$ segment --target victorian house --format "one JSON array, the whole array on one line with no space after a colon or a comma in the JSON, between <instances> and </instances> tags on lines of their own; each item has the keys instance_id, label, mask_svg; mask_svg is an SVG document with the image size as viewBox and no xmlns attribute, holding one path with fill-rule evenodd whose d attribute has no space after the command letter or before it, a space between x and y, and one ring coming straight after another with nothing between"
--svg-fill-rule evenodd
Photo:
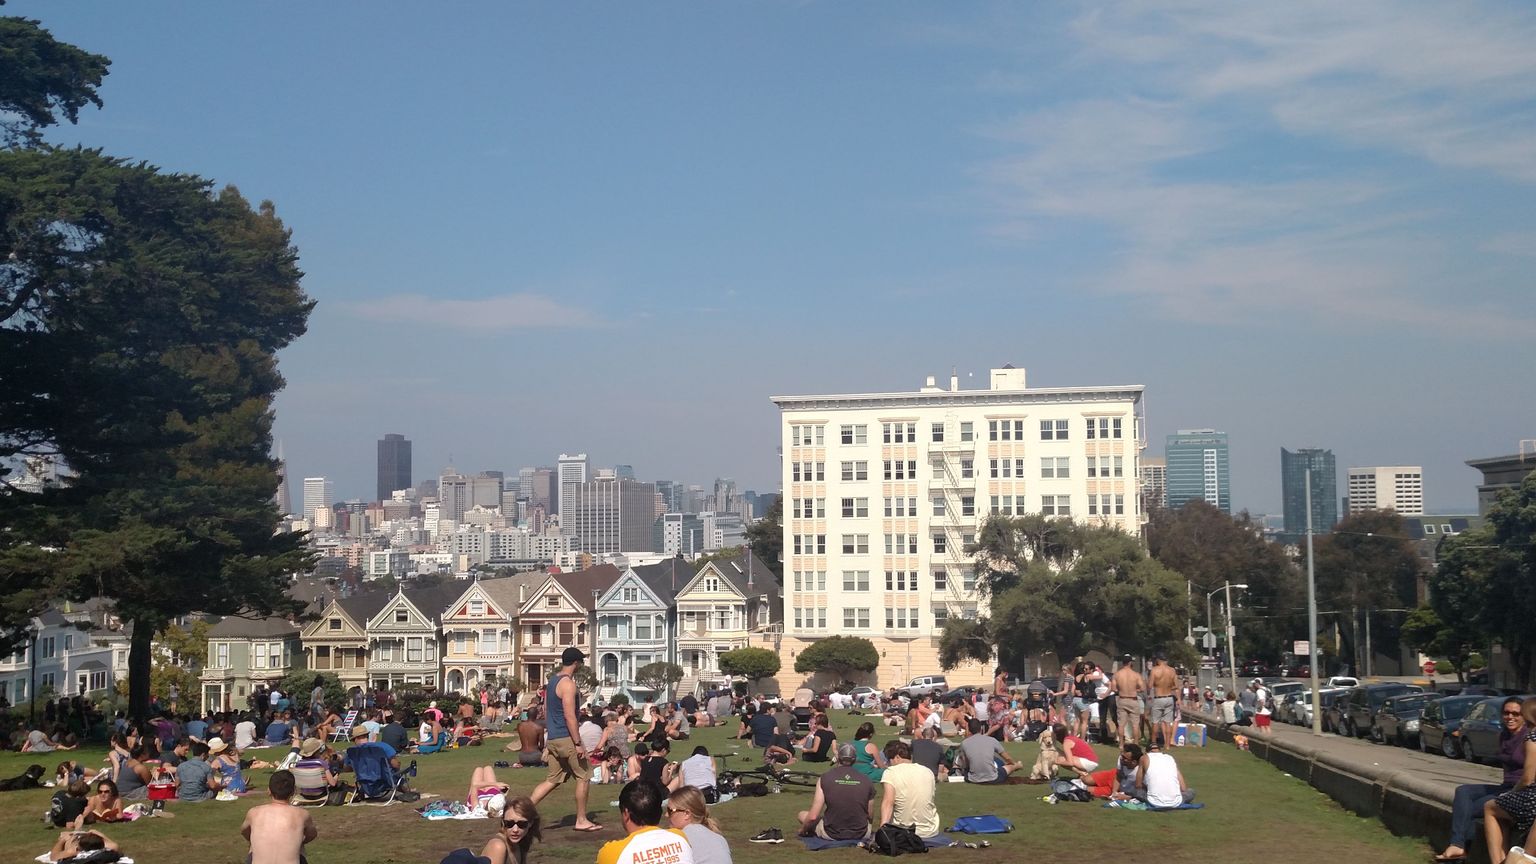
<instances>
[{"instance_id":1,"label":"victorian house","mask_svg":"<svg viewBox=\"0 0 1536 864\"><path fill-rule=\"evenodd\" d=\"M475 580L449 605L442 617L444 647L443 660L443 689L451 693L469 693L482 683L515 676L516 621L520 608L548 577L543 573L519 573L510 576Z\"/></svg>"},{"instance_id":2,"label":"victorian house","mask_svg":"<svg viewBox=\"0 0 1536 864\"><path fill-rule=\"evenodd\" d=\"M636 670L653 662L676 662L674 635L675 622L673 599L677 591L692 574L692 567L680 559L670 559L658 564L628 569L598 599L596 611L597 629L593 668L599 679L599 695L606 698L621 692L634 701L652 702L665 695L642 684L636 679Z\"/></svg>"},{"instance_id":3,"label":"victorian house","mask_svg":"<svg viewBox=\"0 0 1536 864\"><path fill-rule=\"evenodd\" d=\"M313 621L304 626L301 638L307 669L334 674L350 694L367 692L371 686L368 672L369 650L366 628L368 622L393 595L382 591L372 591L341 598L330 598Z\"/></svg>"},{"instance_id":4,"label":"victorian house","mask_svg":"<svg viewBox=\"0 0 1536 864\"><path fill-rule=\"evenodd\" d=\"M781 629L783 612L782 590L778 579L761 560L746 551L736 557L708 562L676 592L675 606L678 623L676 645L678 661L685 675L678 692L691 692L701 683L723 683L725 678L718 667L719 656L727 651L750 646L778 650L773 638Z\"/></svg>"},{"instance_id":5,"label":"victorian house","mask_svg":"<svg viewBox=\"0 0 1536 864\"><path fill-rule=\"evenodd\" d=\"M368 619L365 626L368 654L367 667L368 679L374 690L395 690L404 687L437 688L441 680L441 618L448 605L462 592L457 586L399 589L394 595L388 595L381 608Z\"/></svg>"},{"instance_id":6,"label":"victorian house","mask_svg":"<svg viewBox=\"0 0 1536 864\"><path fill-rule=\"evenodd\" d=\"M521 676L530 688L541 687L560 664L561 653L568 647L579 647L588 657L589 665L596 652L593 636L594 612L599 599L620 577L620 571L612 565L604 564L576 572L547 575L521 606L517 613L518 665Z\"/></svg>"},{"instance_id":7,"label":"victorian house","mask_svg":"<svg viewBox=\"0 0 1536 864\"><path fill-rule=\"evenodd\" d=\"M250 706L250 697L260 685L272 686L292 672L304 669L307 655L301 640L301 628L286 618L278 616L256 619L231 616L222 619L209 628L207 659L199 678L202 694L202 708L206 711L243 710Z\"/></svg>"}]
</instances>

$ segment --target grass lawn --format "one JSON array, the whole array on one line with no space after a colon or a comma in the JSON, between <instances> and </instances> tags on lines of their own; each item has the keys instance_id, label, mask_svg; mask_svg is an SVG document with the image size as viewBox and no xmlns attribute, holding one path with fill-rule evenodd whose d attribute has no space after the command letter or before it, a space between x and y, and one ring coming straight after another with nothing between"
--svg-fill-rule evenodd
<instances>
[{"instance_id":1,"label":"grass lawn","mask_svg":"<svg viewBox=\"0 0 1536 864\"><path fill-rule=\"evenodd\" d=\"M991 813L1013 820L1015 832L991 837L991 850L941 849L933 854L952 858L980 856L1002 861L1040 858L1042 848L1052 850L1047 859L1099 860L1104 853L1132 854L1159 864L1256 860L1274 855L1343 861L1422 862L1427 852L1423 840L1394 837L1377 822L1349 814L1319 792L1226 744L1174 750L1186 778L1207 806L1204 810L1156 814L1102 808L1100 804L1044 803L1042 786L1021 785L998 787L940 784L937 804L945 827L957 816ZM407 804L386 807L323 808L312 811L321 835L307 850L311 863L435 864L452 848L468 846L477 852L494 829L490 820L427 822ZM252 787L261 790L237 802L166 803L174 818L155 818L103 829L141 864L243 862L248 848L238 833L246 808L264 801L267 772L253 772ZM805 850L792 838L781 846L749 844L746 838L771 825L792 834L794 813L809 806L810 790L787 787L781 794L732 801L715 808L736 861L754 864ZM592 786L590 810L606 830L594 837L551 825L571 820L575 806L568 785L543 802L544 842L534 848L534 859L591 862L602 842L622 834L615 806L619 786ZM57 832L40 826L52 789L0 793L0 862L26 862L49 848ZM496 761L502 739L488 739L488 745L419 758L418 790L455 798L463 796L471 768ZM756 752L733 750L725 728L700 730L672 751L674 760L684 758L695 744L705 744L714 755ZM36 760L51 774L60 758L0 753L0 777L14 776ZM541 769L502 770L497 775L524 794L544 775ZM820 854L826 863L869 860L861 850L831 850ZM834 716L840 740L850 739L858 718ZM99 748L66 754L95 765L106 756ZM1034 762L1035 744L1007 745L1027 764ZM747 768L757 761L736 755L726 763ZM876 740L882 743L896 730L882 726ZM1111 748L1099 748L1104 765L1113 760Z\"/></svg>"}]
</instances>

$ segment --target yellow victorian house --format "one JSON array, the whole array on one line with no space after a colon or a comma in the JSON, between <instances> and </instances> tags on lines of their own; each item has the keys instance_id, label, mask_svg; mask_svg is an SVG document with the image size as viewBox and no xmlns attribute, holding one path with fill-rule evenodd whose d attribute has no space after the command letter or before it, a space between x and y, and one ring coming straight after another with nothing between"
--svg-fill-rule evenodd
<instances>
[{"instance_id":1,"label":"yellow victorian house","mask_svg":"<svg viewBox=\"0 0 1536 864\"><path fill-rule=\"evenodd\" d=\"M469 694L483 682L516 675L516 622L519 609L549 576L542 572L514 574L510 576L474 580L444 611L442 619L444 643L443 660L443 686L446 693Z\"/></svg>"},{"instance_id":2,"label":"yellow victorian house","mask_svg":"<svg viewBox=\"0 0 1536 864\"><path fill-rule=\"evenodd\" d=\"M342 598L331 598L316 618L303 629L300 637L307 670L334 673L350 694L366 693L369 685L367 623L394 596L385 591L373 591Z\"/></svg>"}]
</instances>

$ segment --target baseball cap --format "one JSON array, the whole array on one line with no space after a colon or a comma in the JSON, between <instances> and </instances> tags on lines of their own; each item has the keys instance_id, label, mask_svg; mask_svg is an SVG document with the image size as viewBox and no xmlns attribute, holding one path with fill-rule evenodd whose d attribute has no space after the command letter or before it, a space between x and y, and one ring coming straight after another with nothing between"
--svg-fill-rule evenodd
<instances>
[{"instance_id":1,"label":"baseball cap","mask_svg":"<svg viewBox=\"0 0 1536 864\"><path fill-rule=\"evenodd\" d=\"M567 648L562 652L561 659L563 665L569 665L573 663L579 663L585 661L586 655L578 648L573 646Z\"/></svg>"},{"instance_id":2,"label":"baseball cap","mask_svg":"<svg viewBox=\"0 0 1536 864\"><path fill-rule=\"evenodd\" d=\"M837 761L842 764L853 764L857 759L856 748L851 744L844 743L839 746L836 753Z\"/></svg>"}]
</instances>

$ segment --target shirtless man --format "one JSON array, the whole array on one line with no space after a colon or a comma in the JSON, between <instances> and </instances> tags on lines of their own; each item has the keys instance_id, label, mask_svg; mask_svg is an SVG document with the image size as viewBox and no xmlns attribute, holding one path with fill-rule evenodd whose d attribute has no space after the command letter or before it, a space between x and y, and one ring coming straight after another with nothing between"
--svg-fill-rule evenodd
<instances>
[{"instance_id":1,"label":"shirtless man","mask_svg":"<svg viewBox=\"0 0 1536 864\"><path fill-rule=\"evenodd\" d=\"M1176 701L1175 694L1178 684L1176 671L1168 664L1165 656L1160 653L1154 656L1154 665L1150 676L1153 699L1151 703L1152 743L1157 743L1157 736L1160 731L1162 735L1163 747L1172 746L1175 732Z\"/></svg>"},{"instance_id":2,"label":"shirtless man","mask_svg":"<svg viewBox=\"0 0 1536 864\"><path fill-rule=\"evenodd\" d=\"M1148 687L1142 675L1135 669L1132 656L1126 653L1121 659L1121 665L1112 678L1112 688L1116 697L1119 738L1122 745L1136 741L1139 736L1143 709L1142 694Z\"/></svg>"},{"instance_id":3,"label":"shirtless man","mask_svg":"<svg viewBox=\"0 0 1536 864\"><path fill-rule=\"evenodd\" d=\"M504 750L510 751L516 748L519 753L518 765L525 767L543 766L544 728L543 723L529 719L520 721L517 726L518 743L508 743Z\"/></svg>"},{"instance_id":4,"label":"shirtless man","mask_svg":"<svg viewBox=\"0 0 1536 864\"><path fill-rule=\"evenodd\" d=\"M269 792L273 801L248 810L240 832L250 843L251 852L247 864L307 864L302 848L318 836L318 831L308 809L296 807L289 803L295 791L295 777L289 770L279 770L273 774L269 782Z\"/></svg>"}]
</instances>

